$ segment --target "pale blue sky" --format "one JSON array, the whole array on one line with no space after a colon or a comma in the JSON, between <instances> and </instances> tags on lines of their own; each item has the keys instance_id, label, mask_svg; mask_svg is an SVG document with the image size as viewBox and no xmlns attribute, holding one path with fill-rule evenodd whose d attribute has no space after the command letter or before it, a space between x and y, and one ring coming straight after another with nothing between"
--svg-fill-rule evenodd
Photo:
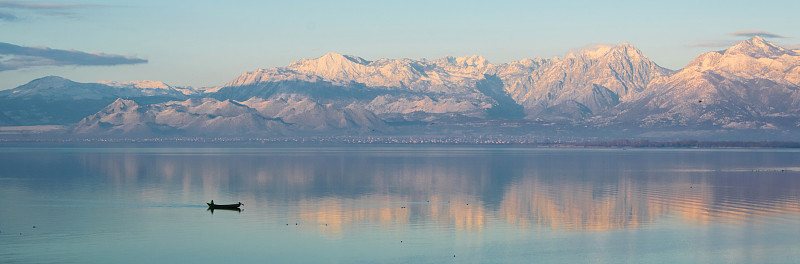
<instances>
[{"instance_id":1,"label":"pale blue sky","mask_svg":"<svg viewBox=\"0 0 800 264\"><path fill-rule=\"evenodd\" d=\"M31 57L18 57L13 66L8 55L0 54L6 65L0 64L0 89L10 89L42 76L57 75L80 82L150 80L163 81L172 85L187 85L201 87L221 85L248 71L286 65L298 59L318 57L330 51L363 57L368 60L387 58L435 59L448 55L456 56L481 55L495 64L528 58L562 56L571 50L589 45L628 42L640 48L644 54L662 66L678 70L701 53L724 48L748 37L730 34L746 30L770 32L784 37L766 39L780 45L793 47L800 43L800 1L626 1L287 1L146 1L0 1L0 42L23 47L36 47L85 52L78 60L94 52L145 59L114 66L121 57L91 63L70 61L58 63L23 61Z\"/></svg>"}]
</instances>

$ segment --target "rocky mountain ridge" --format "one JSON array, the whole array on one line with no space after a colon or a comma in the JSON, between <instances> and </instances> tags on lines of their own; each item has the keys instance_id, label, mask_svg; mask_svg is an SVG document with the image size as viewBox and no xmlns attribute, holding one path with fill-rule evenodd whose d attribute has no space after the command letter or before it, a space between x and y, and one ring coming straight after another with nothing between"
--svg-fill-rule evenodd
<instances>
[{"instance_id":1,"label":"rocky mountain ridge","mask_svg":"<svg viewBox=\"0 0 800 264\"><path fill-rule=\"evenodd\" d=\"M261 69L243 74L223 86L207 90L173 87L160 82L147 81L120 83L79 84L57 77L45 77L14 89L0 92L0 101L17 102L39 100L106 101L105 105L79 121L73 121L73 133L113 134L274 135L344 133L411 133L415 131L450 133L469 133L489 121L500 122L516 128L513 133L535 133L542 125L589 129L712 130L792 131L800 125L800 53L776 45L756 36L725 50L701 54L681 70L673 71L659 66L631 44L600 45L570 53L563 58L528 59L495 65L479 56L441 58L436 60L386 59L370 61L354 56L329 53L315 59L302 59L284 67ZM0 107L5 124L29 124L23 111ZM481 127L481 133L509 133L505 130ZM47 114L42 114L36 124L47 124Z\"/></svg>"}]
</instances>

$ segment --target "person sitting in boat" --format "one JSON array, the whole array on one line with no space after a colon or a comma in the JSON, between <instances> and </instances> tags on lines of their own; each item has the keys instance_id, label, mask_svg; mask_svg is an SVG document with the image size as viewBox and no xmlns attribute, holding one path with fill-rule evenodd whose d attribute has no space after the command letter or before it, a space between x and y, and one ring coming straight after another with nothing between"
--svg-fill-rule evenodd
<instances>
[{"instance_id":1,"label":"person sitting in boat","mask_svg":"<svg viewBox=\"0 0 800 264\"><path fill-rule=\"evenodd\" d=\"M212 200L211 199L210 205L214 205L214 201Z\"/></svg>"}]
</instances>

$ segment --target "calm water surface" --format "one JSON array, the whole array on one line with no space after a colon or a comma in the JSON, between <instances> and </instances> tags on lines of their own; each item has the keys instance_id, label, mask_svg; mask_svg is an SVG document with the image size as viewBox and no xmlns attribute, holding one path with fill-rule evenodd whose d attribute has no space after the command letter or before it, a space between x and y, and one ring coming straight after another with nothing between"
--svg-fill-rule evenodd
<instances>
[{"instance_id":1,"label":"calm water surface","mask_svg":"<svg viewBox=\"0 0 800 264\"><path fill-rule=\"evenodd\" d=\"M500 147L351 146L347 147L194 148L87 148L0 147L0 263L255 263L705 263L796 263L800 256L800 150L653 150L547 149ZM204 203L212 199L217 203L244 202L243 211L208 210Z\"/></svg>"}]
</instances>

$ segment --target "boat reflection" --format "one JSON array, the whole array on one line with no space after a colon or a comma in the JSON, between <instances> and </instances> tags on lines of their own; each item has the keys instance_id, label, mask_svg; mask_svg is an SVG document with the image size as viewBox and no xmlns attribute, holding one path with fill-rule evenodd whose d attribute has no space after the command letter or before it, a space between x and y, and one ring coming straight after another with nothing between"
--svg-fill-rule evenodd
<instances>
[{"instance_id":1,"label":"boat reflection","mask_svg":"<svg viewBox=\"0 0 800 264\"><path fill-rule=\"evenodd\" d=\"M241 213L243 210L239 208L207 208L207 211L211 213L213 215L215 211L235 211Z\"/></svg>"}]
</instances>

